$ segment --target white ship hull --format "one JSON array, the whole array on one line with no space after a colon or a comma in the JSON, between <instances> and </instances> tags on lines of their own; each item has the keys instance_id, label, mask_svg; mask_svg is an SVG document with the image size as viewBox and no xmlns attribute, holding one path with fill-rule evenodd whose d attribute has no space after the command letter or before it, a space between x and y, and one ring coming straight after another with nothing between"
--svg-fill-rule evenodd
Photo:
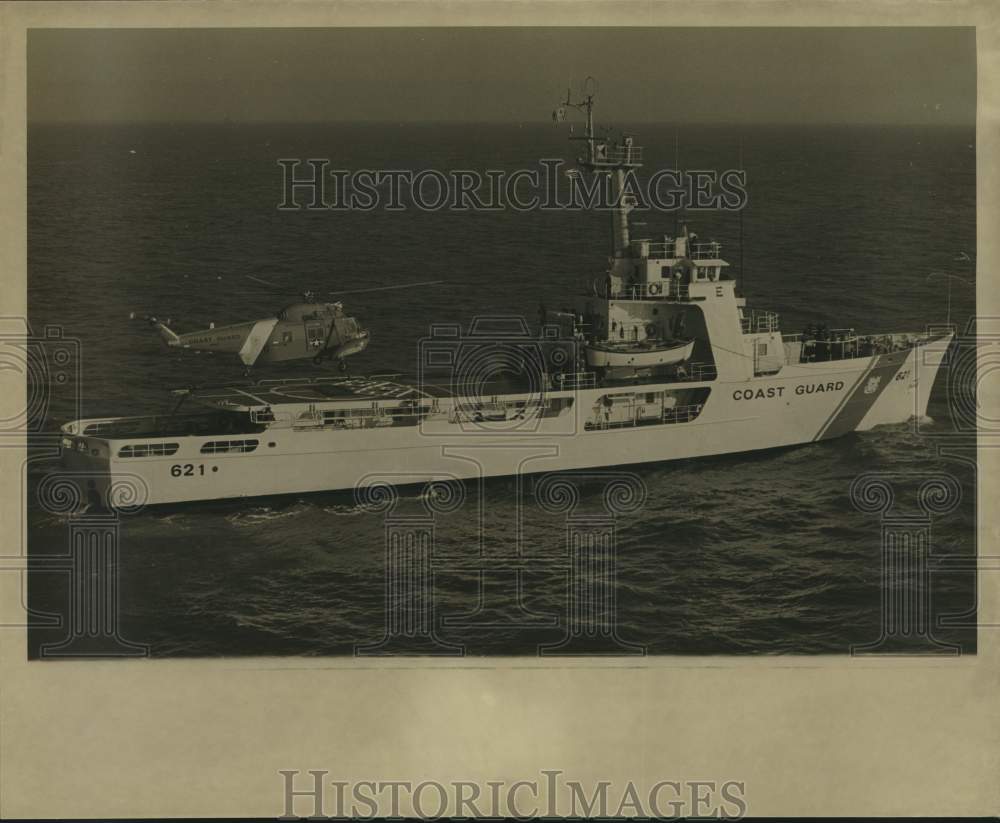
<instances>
[{"instance_id":1,"label":"white ship hull","mask_svg":"<svg viewBox=\"0 0 1000 823\"><path fill-rule=\"evenodd\" d=\"M707 393L703 402L682 410L669 408L661 398L678 389L678 383L567 390L545 396L573 402L552 416L502 422L456 418L453 398L414 425L371 426L366 428L304 427L278 421L252 437L260 442L251 453L203 453L207 442L220 440L218 435L119 439L83 434L95 421L77 421L64 427L64 463L78 475L90 498L97 494L113 505L152 504L354 489L372 483L404 484L659 462L792 446L925 416L930 391L951 335L906 349L857 359L787 365L778 375L735 381L718 380L683 383L683 391ZM118 457L124 447L141 441L145 446L168 443L178 449L169 455ZM647 397L661 397L654 412L642 404Z\"/></svg>"}]
</instances>

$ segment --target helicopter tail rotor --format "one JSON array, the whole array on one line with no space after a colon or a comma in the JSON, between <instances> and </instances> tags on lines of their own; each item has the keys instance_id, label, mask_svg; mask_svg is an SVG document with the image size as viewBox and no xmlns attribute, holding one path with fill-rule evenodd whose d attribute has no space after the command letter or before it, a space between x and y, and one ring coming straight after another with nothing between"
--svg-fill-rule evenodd
<instances>
[{"instance_id":1,"label":"helicopter tail rotor","mask_svg":"<svg viewBox=\"0 0 1000 823\"><path fill-rule=\"evenodd\" d=\"M248 279L257 283L263 285L276 289L282 289L283 287L278 284L263 278L258 277L251 275L243 275Z\"/></svg>"},{"instance_id":2,"label":"helicopter tail rotor","mask_svg":"<svg viewBox=\"0 0 1000 823\"><path fill-rule=\"evenodd\" d=\"M162 340L169 346L177 346L181 345L181 341L177 334L172 331L166 323L158 321L155 317L151 317L150 321Z\"/></svg>"},{"instance_id":3,"label":"helicopter tail rotor","mask_svg":"<svg viewBox=\"0 0 1000 823\"><path fill-rule=\"evenodd\" d=\"M130 312L129 319L142 319L149 323L158 333L162 341L169 346L175 347L181 345L181 341L178 335L172 331L169 327L170 320L168 319L164 322L151 315L138 315L134 312Z\"/></svg>"}]
</instances>

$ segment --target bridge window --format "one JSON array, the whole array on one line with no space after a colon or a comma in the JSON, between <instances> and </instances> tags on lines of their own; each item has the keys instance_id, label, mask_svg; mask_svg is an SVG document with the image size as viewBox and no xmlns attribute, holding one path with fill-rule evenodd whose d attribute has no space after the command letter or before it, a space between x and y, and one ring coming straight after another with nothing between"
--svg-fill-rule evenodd
<instances>
[{"instance_id":1,"label":"bridge window","mask_svg":"<svg viewBox=\"0 0 1000 823\"><path fill-rule=\"evenodd\" d=\"M152 444L139 444L123 446L118 453L118 457L136 457L159 456L167 456L172 455L177 452L179 448L179 444L175 443L154 443Z\"/></svg>"},{"instance_id":2,"label":"bridge window","mask_svg":"<svg viewBox=\"0 0 1000 823\"><path fill-rule=\"evenodd\" d=\"M239 453L252 452L257 448L259 441L255 439L247 439L245 440L234 440L208 441L203 444L200 450L202 454Z\"/></svg>"}]
</instances>

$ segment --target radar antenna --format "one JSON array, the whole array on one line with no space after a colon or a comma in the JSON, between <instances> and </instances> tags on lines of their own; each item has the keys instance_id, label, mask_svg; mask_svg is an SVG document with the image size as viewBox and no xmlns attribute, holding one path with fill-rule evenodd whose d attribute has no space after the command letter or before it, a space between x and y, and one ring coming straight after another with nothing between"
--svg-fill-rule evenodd
<instances>
[{"instance_id":1,"label":"radar antenna","mask_svg":"<svg viewBox=\"0 0 1000 823\"><path fill-rule=\"evenodd\" d=\"M566 90L566 98L553 112L553 120L557 122L563 122L566 118L568 107L584 113L586 117L586 126L584 136L570 136L571 140L586 140L588 144L587 163L594 164L597 158L593 117L594 101L599 85L594 77L588 75L583 84L583 89L580 99L573 101L571 88Z\"/></svg>"}]
</instances>

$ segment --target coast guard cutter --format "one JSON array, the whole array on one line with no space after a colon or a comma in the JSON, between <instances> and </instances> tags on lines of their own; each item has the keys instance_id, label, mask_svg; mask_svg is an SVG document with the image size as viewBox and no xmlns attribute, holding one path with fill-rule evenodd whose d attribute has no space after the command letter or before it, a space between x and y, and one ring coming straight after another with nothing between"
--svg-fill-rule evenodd
<instances>
[{"instance_id":1,"label":"coast guard cutter","mask_svg":"<svg viewBox=\"0 0 1000 823\"><path fill-rule=\"evenodd\" d=\"M686 459L809 443L925 415L930 391L952 331L867 335L848 328L797 334L782 333L777 313L748 307L715 242L701 242L685 228L671 236L632 238L627 197L620 196L612 213L612 259L602 283L588 285L571 311L542 311L540 335L526 329L481 344L475 333L464 337L455 328L439 329L424 343L421 362L429 367L413 382L389 375L273 380L178 392L181 403L169 414L75 420L62 426L63 462L78 475L90 499L153 504L357 488L371 482L406 484ZM606 175L621 196L626 173L641 166L641 150L628 137L612 145L594 134L591 96L586 98L586 153L578 161L587 174Z\"/></svg>"}]
</instances>

